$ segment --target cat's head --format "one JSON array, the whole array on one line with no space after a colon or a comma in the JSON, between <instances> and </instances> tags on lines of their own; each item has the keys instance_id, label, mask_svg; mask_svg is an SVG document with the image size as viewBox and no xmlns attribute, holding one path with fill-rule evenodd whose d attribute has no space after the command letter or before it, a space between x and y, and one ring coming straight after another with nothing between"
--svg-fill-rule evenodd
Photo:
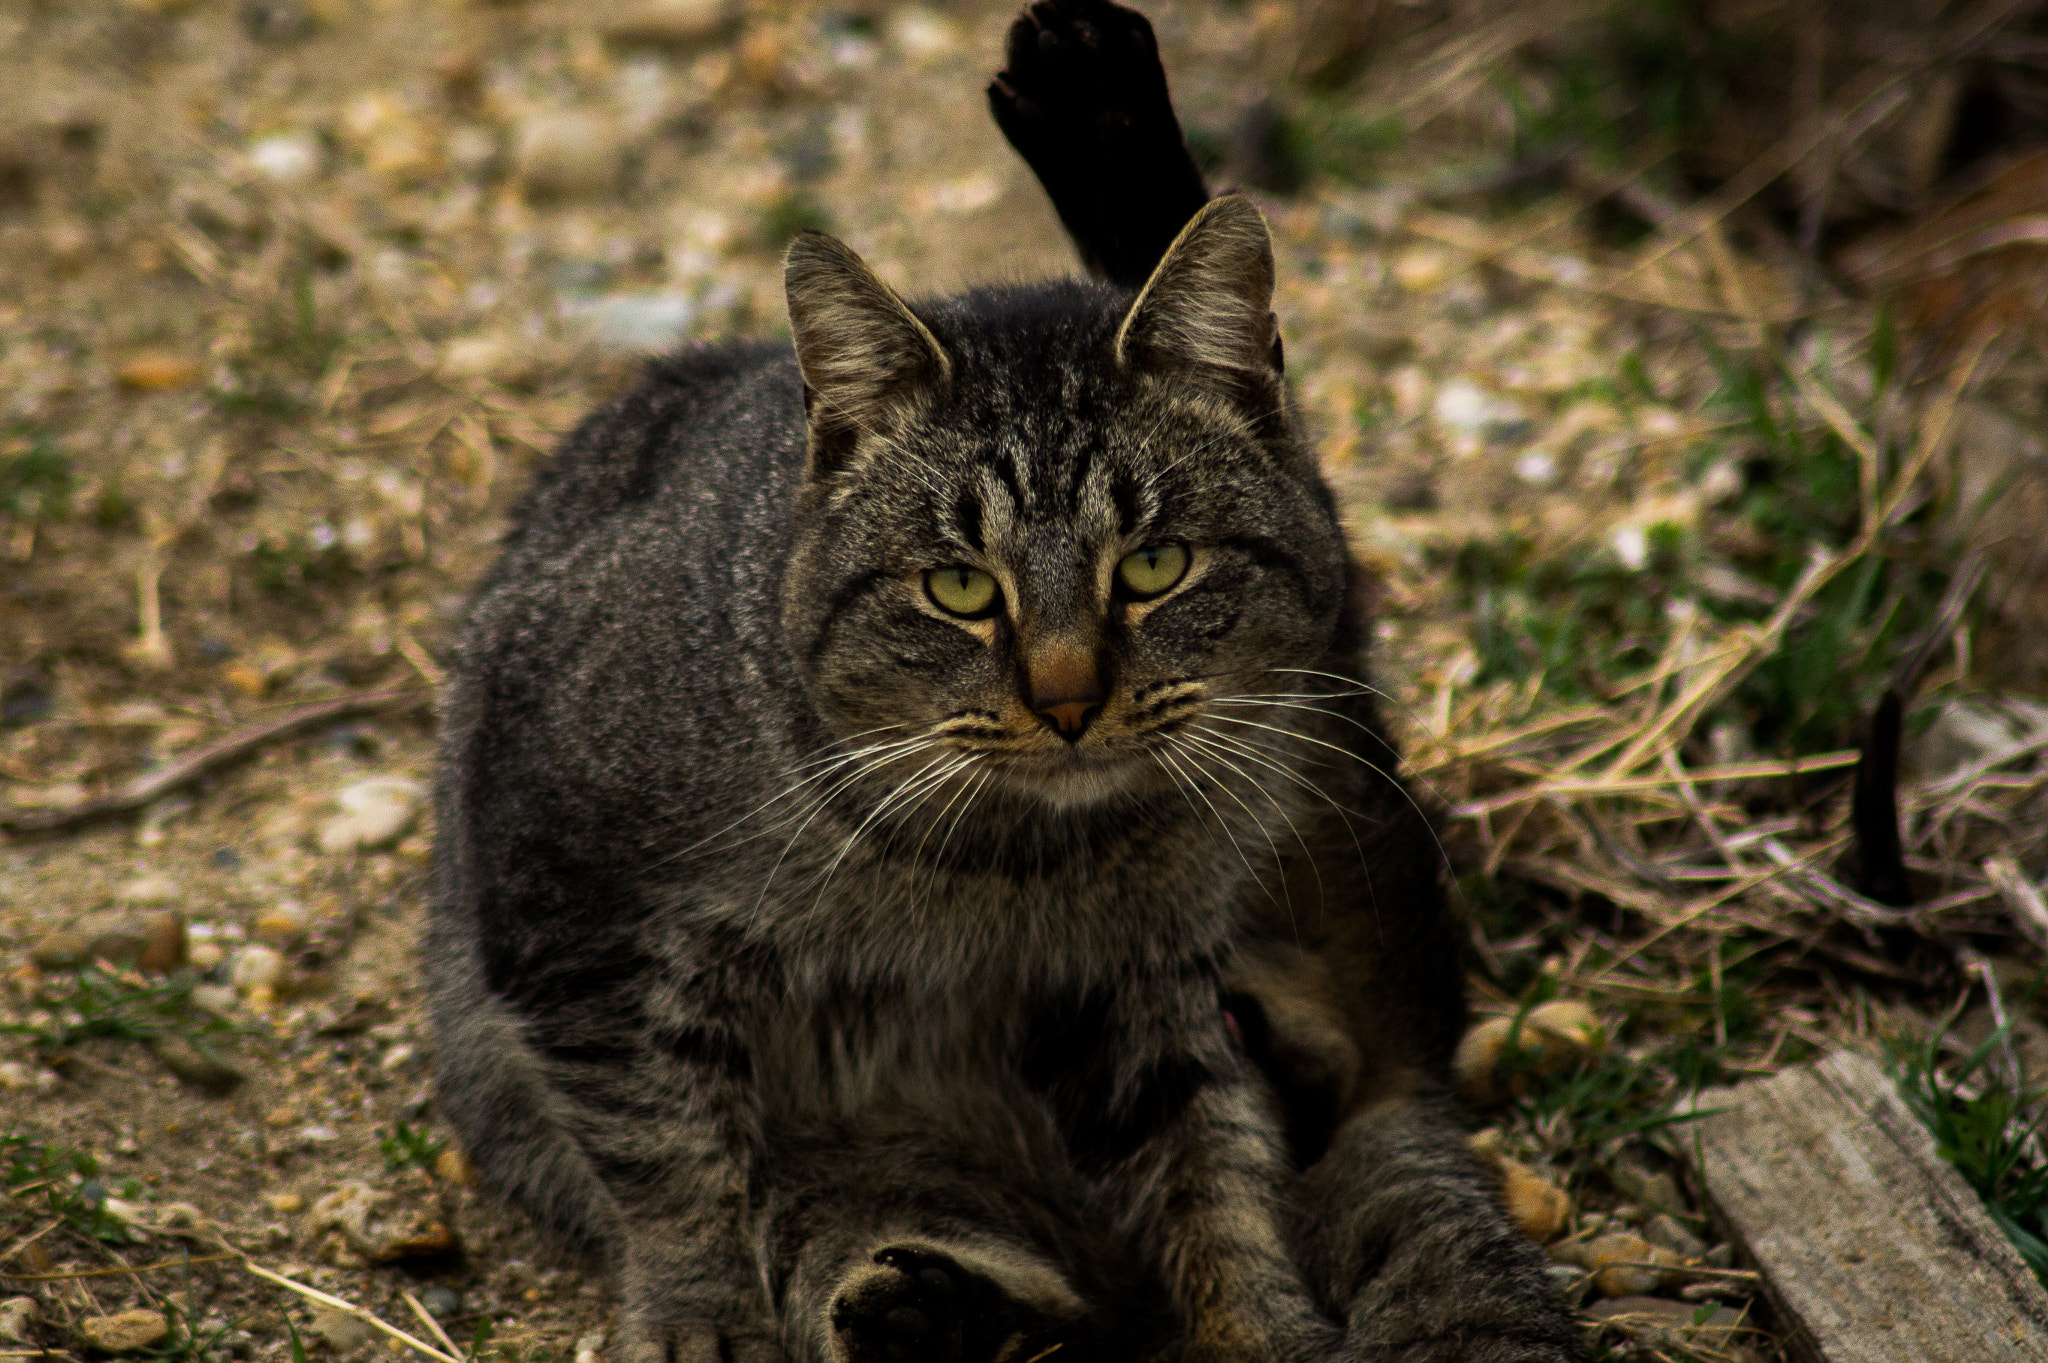
<instances>
[{"instance_id":1,"label":"cat's head","mask_svg":"<svg viewBox=\"0 0 2048 1363\"><path fill-rule=\"evenodd\" d=\"M912 309L838 240L808 233L789 249L785 280L809 423L808 467L783 594L785 628L809 694L846 740L866 745L892 744L922 772L983 770L1060 808L1092 804L1120 793L1166 789L1189 740L1173 737L1220 698L1289 688L1275 669L1313 667L1329 645L1344 599L1346 548L1312 455L1292 431L1282 386L1280 345L1271 306L1274 261L1263 217L1246 199L1224 196L1191 220L1138 297L1080 282L984 293Z\"/></svg>"}]
</instances>

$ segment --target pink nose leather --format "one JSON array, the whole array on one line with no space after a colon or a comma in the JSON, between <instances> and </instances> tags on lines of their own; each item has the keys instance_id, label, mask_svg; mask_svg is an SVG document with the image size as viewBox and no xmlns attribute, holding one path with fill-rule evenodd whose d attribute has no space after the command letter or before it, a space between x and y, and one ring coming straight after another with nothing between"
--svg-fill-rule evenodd
<instances>
[{"instance_id":1,"label":"pink nose leather","mask_svg":"<svg viewBox=\"0 0 2048 1363\"><path fill-rule=\"evenodd\" d=\"M1068 741L1078 741L1106 697L1094 658L1085 652L1068 647L1033 657L1028 662L1030 707Z\"/></svg>"}]
</instances>

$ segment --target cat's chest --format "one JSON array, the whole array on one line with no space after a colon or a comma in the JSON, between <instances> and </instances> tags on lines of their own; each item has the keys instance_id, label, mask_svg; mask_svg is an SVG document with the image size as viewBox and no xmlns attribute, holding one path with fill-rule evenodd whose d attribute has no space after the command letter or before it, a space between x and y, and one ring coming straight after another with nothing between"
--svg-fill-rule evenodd
<instances>
[{"instance_id":1,"label":"cat's chest","mask_svg":"<svg viewBox=\"0 0 2048 1363\"><path fill-rule=\"evenodd\" d=\"M981 991L1075 986L1222 952L1241 926L1247 862L1213 842L1113 849L1088 855L964 858L944 867L887 852L847 857L822 876L783 876L763 894L718 894L709 910L774 943L777 955L798 973L876 983L905 980Z\"/></svg>"},{"instance_id":2,"label":"cat's chest","mask_svg":"<svg viewBox=\"0 0 2048 1363\"><path fill-rule=\"evenodd\" d=\"M792 1123L854 1119L878 1112L947 1111L976 1096L982 1098L1016 1089L1023 1038L1019 1018L1028 1008L1005 983L962 981L961 989L875 989L843 981L833 985L793 992L756 1021L760 1093L771 1115Z\"/></svg>"}]
</instances>

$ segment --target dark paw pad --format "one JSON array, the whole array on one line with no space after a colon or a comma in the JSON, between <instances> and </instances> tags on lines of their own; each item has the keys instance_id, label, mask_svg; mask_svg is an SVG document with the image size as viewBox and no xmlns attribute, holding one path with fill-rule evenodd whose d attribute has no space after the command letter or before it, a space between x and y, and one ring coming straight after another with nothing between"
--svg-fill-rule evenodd
<instances>
[{"instance_id":1,"label":"dark paw pad","mask_svg":"<svg viewBox=\"0 0 2048 1363\"><path fill-rule=\"evenodd\" d=\"M890 1246L873 1256L878 1270L858 1275L839 1291L831 1306L830 1323L846 1363L987 1363L1014 1355L1018 1363L1059 1341L1054 1323L1009 1296L1000 1286L942 1253L912 1246Z\"/></svg>"}]
</instances>

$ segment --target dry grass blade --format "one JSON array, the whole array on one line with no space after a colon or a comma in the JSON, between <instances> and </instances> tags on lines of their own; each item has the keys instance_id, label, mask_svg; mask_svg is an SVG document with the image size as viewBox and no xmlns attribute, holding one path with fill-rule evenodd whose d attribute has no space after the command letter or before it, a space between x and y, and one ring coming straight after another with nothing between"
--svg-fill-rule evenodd
<instances>
[{"instance_id":1,"label":"dry grass blade","mask_svg":"<svg viewBox=\"0 0 2048 1363\"><path fill-rule=\"evenodd\" d=\"M233 1256L240 1258L246 1271L259 1278L285 1288L299 1295L360 1320L415 1351L441 1363L465 1363L458 1353L445 1352L387 1323L374 1314L347 1301L263 1268L243 1256Z\"/></svg>"}]
</instances>

